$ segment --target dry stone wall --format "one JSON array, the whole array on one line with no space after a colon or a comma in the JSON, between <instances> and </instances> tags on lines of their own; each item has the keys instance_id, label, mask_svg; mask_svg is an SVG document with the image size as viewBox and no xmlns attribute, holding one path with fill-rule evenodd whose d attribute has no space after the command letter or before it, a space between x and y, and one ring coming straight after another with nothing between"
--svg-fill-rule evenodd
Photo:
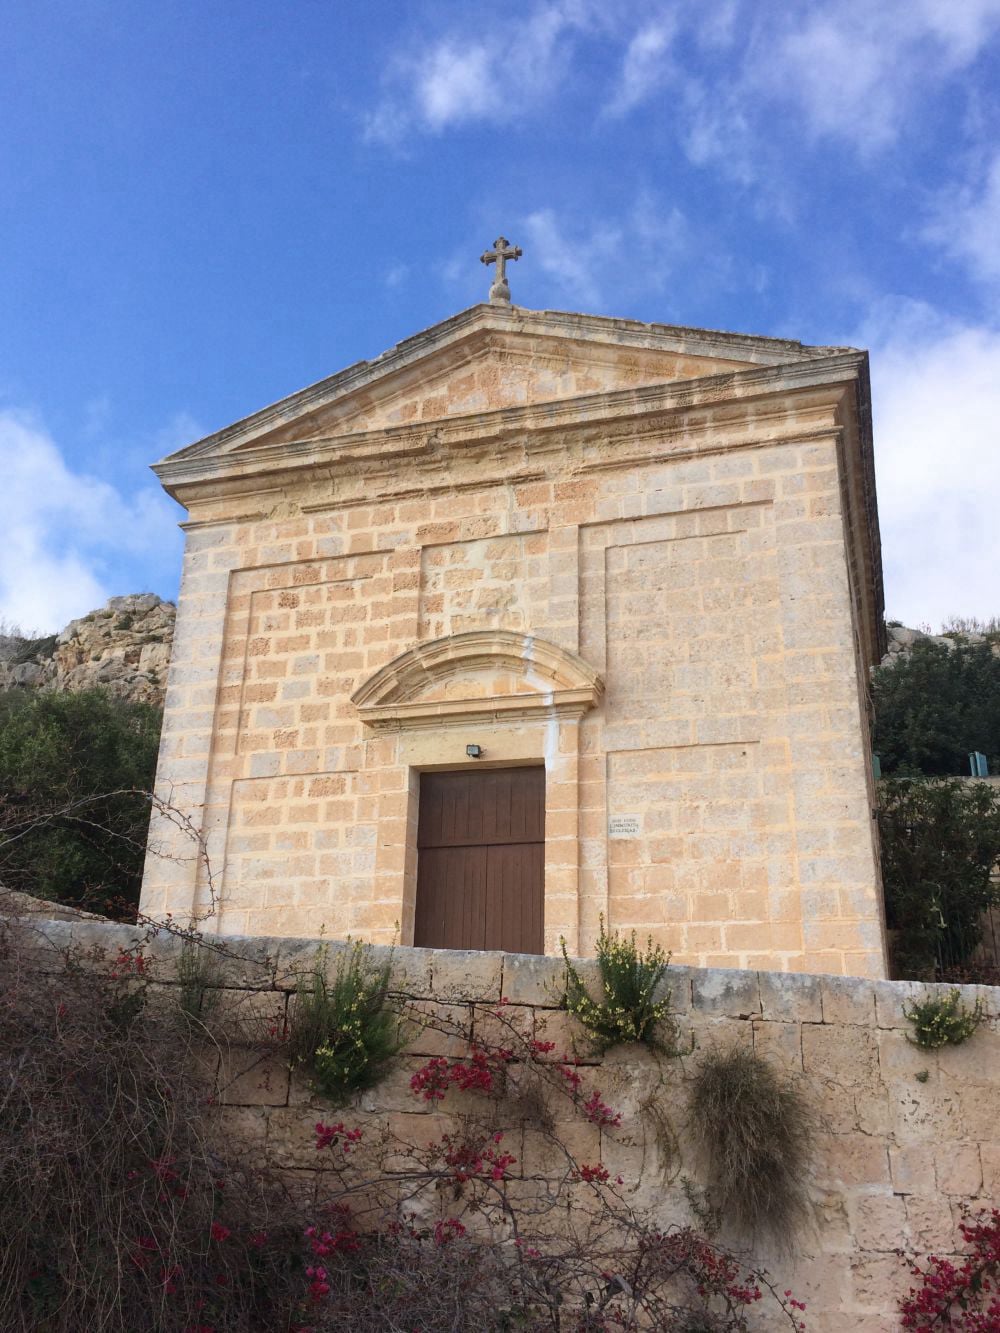
<instances>
[{"instance_id":1,"label":"dry stone wall","mask_svg":"<svg viewBox=\"0 0 1000 1333\"><path fill-rule=\"evenodd\" d=\"M681 1177L699 1173L687 1139L688 1085L701 1053L712 1046L750 1046L796 1082L812 1106L816 1121L810 1188L812 1218L787 1252L756 1249L753 1257L807 1303L807 1329L877 1333L900 1327L896 1304L912 1281L900 1252L954 1252L962 1207L984 1207L1000 1192L1000 989L962 987L966 1003L981 1001L988 1016L966 1045L928 1052L911 1045L904 1009L916 996L943 988L844 977L671 967L668 980L682 1034L694 1044L692 1054L660 1064L644 1048L617 1046L582 1072L607 1103L623 1114L620 1128L568 1123L580 1160L599 1161L626 1182L630 1200L662 1224L690 1220ZM412 1012L427 1017L382 1083L335 1116L370 1130L381 1125L411 1143L439 1136L459 1107L415 1098L409 1080L430 1056L458 1053L464 1041L487 1040L498 1008L525 1033L556 1044L553 1060L583 1038L560 1004L562 969L558 960L537 957L399 948L392 955L393 991ZM280 1049L241 1048L236 1041L213 1052L223 1133L229 1145L241 1144L312 1199L323 1175L313 1126L331 1110L289 1066ZM318 966L320 940L217 937L223 951L213 983L216 1012L247 1015L280 1033L294 1003L298 977ZM35 923L38 957L54 959L69 944L111 951L147 937L133 927L79 921ZM176 1002L180 942L164 931L150 941L156 1002ZM507 1141L518 1160L514 1177L546 1170L546 1142L527 1119ZM669 1157L643 1106L651 1100L677 1140ZM747 1240L723 1230L722 1241L744 1247ZM327 968L341 945L327 944ZM443 1035L434 1022L446 1020L451 1036ZM579 966L593 979L593 962Z\"/></svg>"}]
</instances>

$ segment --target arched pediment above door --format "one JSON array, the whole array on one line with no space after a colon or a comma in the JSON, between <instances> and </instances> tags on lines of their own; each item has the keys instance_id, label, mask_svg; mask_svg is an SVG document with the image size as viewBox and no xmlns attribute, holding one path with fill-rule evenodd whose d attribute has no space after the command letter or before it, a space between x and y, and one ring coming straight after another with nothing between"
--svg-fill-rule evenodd
<instances>
[{"instance_id":1,"label":"arched pediment above door","mask_svg":"<svg viewBox=\"0 0 1000 1333\"><path fill-rule=\"evenodd\" d=\"M494 629L467 632L419 644L381 667L353 692L351 699L363 721L373 728L384 730L494 719L537 718L554 715L581 715L599 702L604 689L600 676L578 656L549 641L511 631Z\"/></svg>"}]
</instances>

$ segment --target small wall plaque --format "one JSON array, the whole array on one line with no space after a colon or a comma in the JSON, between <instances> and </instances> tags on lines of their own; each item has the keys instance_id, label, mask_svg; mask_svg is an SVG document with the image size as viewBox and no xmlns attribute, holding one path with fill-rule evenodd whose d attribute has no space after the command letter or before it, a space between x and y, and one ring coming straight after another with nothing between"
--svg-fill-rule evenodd
<instances>
[{"instance_id":1,"label":"small wall plaque","mask_svg":"<svg viewBox=\"0 0 1000 1333\"><path fill-rule=\"evenodd\" d=\"M608 826L608 836L612 839L624 839L633 838L639 835L641 830L641 821L639 816L633 815L610 816Z\"/></svg>"}]
</instances>

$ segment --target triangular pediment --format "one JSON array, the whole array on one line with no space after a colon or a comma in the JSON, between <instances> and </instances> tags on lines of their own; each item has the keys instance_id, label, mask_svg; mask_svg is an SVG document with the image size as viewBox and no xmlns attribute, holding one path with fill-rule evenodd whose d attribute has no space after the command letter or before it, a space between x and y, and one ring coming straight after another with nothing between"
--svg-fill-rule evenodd
<instances>
[{"instance_id":1,"label":"triangular pediment","mask_svg":"<svg viewBox=\"0 0 1000 1333\"><path fill-rule=\"evenodd\" d=\"M690 382L733 372L787 365L829 355L833 349L808 347L793 341L582 315L530 311L517 307L479 305L412 337L374 360L359 363L170 456L163 465L240 456L254 449L325 443L370 432L395 431L512 409L533 407L651 386Z\"/></svg>"}]
</instances>

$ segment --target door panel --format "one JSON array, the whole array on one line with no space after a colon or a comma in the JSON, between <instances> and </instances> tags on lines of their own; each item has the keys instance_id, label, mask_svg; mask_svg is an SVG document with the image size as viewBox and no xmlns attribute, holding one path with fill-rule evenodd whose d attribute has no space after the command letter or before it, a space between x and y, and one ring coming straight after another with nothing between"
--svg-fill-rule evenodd
<instances>
[{"instance_id":1,"label":"door panel","mask_svg":"<svg viewBox=\"0 0 1000 1333\"><path fill-rule=\"evenodd\" d=\"M523 953L542 953L543 947L542 894L533 890L533 886L542 885L544 876L544 843L506 844L489 846L487 852L486 938L501 941L484 947Z\"/></svg>"},{"instance_id":2,"label":"door panel","mask_svg":"<svg viewBox=\"0 0 1000 1333\"><path fill-rule=\"evenodd\" d=\"M418 846L490 845L509 842L535 842L544 840L544 767L421 774Z\"/></svg>"},{"instance_id":3,"label":"door panel","mask_svg":"<svg viewBox=\"0 0 1000 1333\"><path fill-rule=\"evenodd\" d=\"M422 774L418 828L418 874L414 943L420 946L542 953L543 945L544 854L544 767Z\"/></svg>"},{"instance_id":4,"label":"door panel","mask_svg":"<svg viewBox=\"0 0 1000 1333\"><path fill-rule=\"evenodd\" d=\"M462 846L450 848L427 848L419 852L414 944L420 946L460 949L484 949L487 912L487 859L483 848Z\"/></svg>"}]
</instances>

